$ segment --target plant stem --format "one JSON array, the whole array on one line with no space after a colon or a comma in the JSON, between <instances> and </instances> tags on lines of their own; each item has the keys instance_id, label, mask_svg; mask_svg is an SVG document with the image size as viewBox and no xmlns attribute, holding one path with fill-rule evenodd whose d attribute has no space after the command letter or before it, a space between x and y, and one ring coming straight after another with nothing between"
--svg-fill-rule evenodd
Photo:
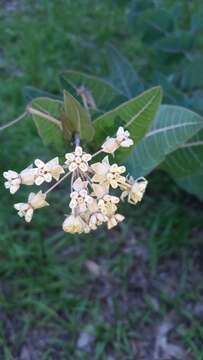
<instances>
[{"instance_id":1,"label":"plant stem","mask_svg":"<svg viewBox=\"0 0 203 360\"><path fill-rule=\"evenodd\" d=\"M30 106L27 107L27 112L34 115L37 115L44 118L48 120L56 125L62 130L62 125L60 121L50 115L40 111L40 110L35 109Z\"/></svg>"},{"instance_id":2,"label":"plant stem","mask_svg":"<svg viewBox=\"0 0 203 360\"><path fill-rule=\"evenodd\" d=\"M28 115L27 111L25 112L15 119L8 123L0 127L0 131L4 130L4 129L8 128L22 120L26 115Z\"/></svg>"},{"instance_id":3,"label":"plant stem","mask_svg":"<svg viewBox=\"0 0 203 360\"><path fill-rule=\"evenodd\" d=\"M98 155L104 151L101 149L99 150L94 154L93 153L92 158L96 157Z\"/></svg>"},{"instance_id":4,"label":"plant stem","mask_svg":"<svg viewBox=\"0 0 203 360\"><path fill-rule=\"evenodd\" d=\"M80 137L79 133L76 133L75 136L75 141L74 142L76 147L80 145Z\"/></svg>"},{"instance_id":5,"label":"plant stem","mask_svg":"<svg viewBox=\"0 0 203 360\"><path fill-rule=\"evenodd\" d=\"M56 187L66 178L72 173L70 172L67 173L58 181L45 192L46 195L50 192Z\"/></svg>"}]
</instances>

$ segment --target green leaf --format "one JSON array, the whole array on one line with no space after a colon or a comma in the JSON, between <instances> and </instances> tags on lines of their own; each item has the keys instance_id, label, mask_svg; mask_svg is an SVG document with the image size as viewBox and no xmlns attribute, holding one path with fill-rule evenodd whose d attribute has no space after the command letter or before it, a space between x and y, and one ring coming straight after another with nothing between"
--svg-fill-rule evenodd
<instances>
[{"instance_id":1,"label":"green leaf","mask_svg":"<svg viewBox=\"0 0 203 360\"><path fill-rule=\"evenodd\" d=\"M131 138L134 140L134 145L136 145L143 137L147 131L151 122L152 121L161 102L162 96L162 92L160 87L154 87L144 92L135 98L128 101L122 104L113 110L108 112L96 119L93 123L95 130L96 135L95 138L95 146L100 147L104 141L108 136L114 136L119 126L123 126L130 131ZM119 150L119 159L126 157L132 151L133 147L129 147L131 148Z\"/></svg>"},{"instance_id":2,"label":"green leaf","mask_svg":"<svg viewBox=\"0 0 203 360\"><path fill-rule=\"evenodd\" d=\"M124 56L120 54L118 50L111 45L109 45L107 49L108 51L108 61L110 72L110 77L111 81L118 91L124 96L128 99L132 98L144 89L143 85L140 80L134 68Z\"/></svg>"},{"instance_id":3,"label":"green leaf","mask_svg":"<svg viewBox=\"0 0 203 360\"><path fill-rule=\"evenodd\" d=\"M147 9L146 11L142 12L138 18L138 27L142 33L146 36L144 37L150 40L151 39L155 39L159 36L163 36L167 33L172 31L174 27L174 18L172 14L165 9L157 8L153 8L155 9Z\"/></svg>"},{"instance_id":4,"label":"green leaf","mask_svg":"<svg viewBox=\"0 0 203 360\"><path fill-rule=\"evenodd\" d=\"M201 175L197 175L184 177L176 179L175 180L179 186L185 190L186 191L194 195L203 201L203 174Z\"/></svg>"},{"instance_id":5,"label":"green leaf","mask_svg":"<svg viewBox=\"0 0 203 360\"><path fill-rule=\"evenodd\" d=\"M100 112L111 109L117 105L122 99L120 95L116 89L108 82L98 77L80 72L76 71L69 70L69 71L62 72L60 76L61 87L69 92L83 105L82 97L78 94L83 92L89 100L90 110L96 110ZM93 104L93 106L90 105Z\"/></svg>"},{"instance_id":6,"label":"green leaf","mask_svg":"<svg viewBox=\"0 0 203 360\"><path fill-rule=\"evenodd\" d=\"M129 167L134 176L139 176L147 174L159 165L165 160L166 156L174 151L188 140L200 130L202 126L202 117L195 113L187 109L181 107L170 105L162 105L159 110L154 121L149 131L143 139L138 145L133 154L129 157L128 162Z\"/></svg>"},{"instance_id":7,"label":"green leaf","mask_svg":"<svg viewBox=\"0 0 203 360\"><path fill-rule=\"evenodd\" d=\"M42 97L46 97L54 99L61 100L61 98L60 97L43 90L30 86L25 86L23 89L23 95L27 103L28 102L29 102L35 99L35 98Z\"/></svg>"},{"instance_id":8,"label":"green leaf","mask_svg":"<svg viewBox=\"0 0 203 360\"><path fill-rule=\"evenodd\" d=\"M160 85L162 87L164 96L164 99L171 104L176 105L182 105L186 102L184 94L181 91L175 87L170 78L167 77L161 73L156 71L153 77L153 82Z\"/></svg>"},{"instance_id":9,"label":"green leaf","mask_svg":"<svg viewBox=\"0 0 203 360\"><path fill-rule=\"evenodd\" d=\"M94 129L90 120L89 114L88 113L86 109L82 107L82 106L71 94L64 90L64 103L65 113L67 122L67 126L74 136L75 132L76 133L80 134L80 138L89 142L91 141L94 135Z\"/></svg>"},{"instance_id":10,"label":"green leaf","mask_svg":"<svg viewBox=\"0 0 203 360\"><path fill-rule=\"evenodd\" d=\"M64 152L65 146L63 134L62 130L59 126L54 123L43 117L38 115L32 114L32 117L37 128L37 130L42 140L45 145L52 145L56 151ZM59 119L64 109L63 101L55 100L49 98L38 98L32 101L32 108L36 109L57 119Z\"/></svg>"},{"instance_id":11,"label":"green leaf","mask_svg":"<svg viewBox=\"0 0 203 360\"><path fill-rule=\"evenodd\" d=\"M159 50L168 53L186 53L184 52L189 51L193 48L194 38L194 34L191 32L183 31L179 31L181 32L168 34L167 36L157 41L156 44L157 51Z\"/></svg>"},{"instance_id":12,"label":"green leaf","mask_svg":"<svg viewBox=\"0 0 203 360\"><path fill-rule=\"evenodd\" d=\"M198 132L186 142L182 144L180 144L177 150L167 156L163 164L161 164L161 168L166 171L175 178L198 175L203 175L203 117L200 123L202 129Z\"/></svg>"},{"instance_id":13,"label":"green leaf","mask_svg":"<svg viewBox=\"0 0 203 360\"><path fill-rule=\"evenodd\" d=\"M203 87L203 73L202 71L203 57L199 56L194 58L189 62L183 68L181 64L181 86L183 90L189 91L194 89L201 88Z\"/></svg>"}]
</instances>

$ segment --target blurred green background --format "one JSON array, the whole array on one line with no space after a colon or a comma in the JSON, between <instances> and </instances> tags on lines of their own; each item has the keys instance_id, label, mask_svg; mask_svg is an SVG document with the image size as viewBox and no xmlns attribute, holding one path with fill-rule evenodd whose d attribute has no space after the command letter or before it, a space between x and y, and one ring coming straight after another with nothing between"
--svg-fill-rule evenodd
<instances>
[{"instance_id":1,"label":"blurred green background","mask_svg":"<svg viewBox=\"0 0 203 360\"><path fill-rule=\"evenodd\" d=\"M25 225L17 216L12 206L14 202L23 201L27 194L24 190L13 198L1 185L0 223L0 360L56 360L83 359L126 360L203 359L203 322L203 284L202 277L203 221L202 204L194 197L180 190L173 181L160 171L148 176L149 183L148 190L141 205L137 207L124 206L126 221L118 228L109 232L102 230L93 235L77 236L65 235L60 228L67 208L66 188L53 193L50 201L53 205L36 213L31 225ZM58 74L67 68L83 71L104 77L108 76L108 57L107 44L111 43L134 65L144 89L158 83L163 86L165 95L164 102L183 105L203 114L203 8L202 1L144 0L110 0L96 1L86 0L8 1L1 1L0 14L0 97L1 125L23 113L26 104L23 94L23 86L30 85L58 94L59 90ZM7 169L21 170L38 157L46 160L52 157L51 150L44 147L30 119L26 120L0 133L0 161L1 173Z\"/></svg>"}]
</instances>

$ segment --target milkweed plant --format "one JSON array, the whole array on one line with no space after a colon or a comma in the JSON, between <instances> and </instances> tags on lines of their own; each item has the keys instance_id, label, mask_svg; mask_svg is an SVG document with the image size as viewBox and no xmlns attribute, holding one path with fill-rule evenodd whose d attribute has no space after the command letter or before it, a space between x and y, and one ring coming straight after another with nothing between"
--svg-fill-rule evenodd
<instances>
[{"instance_id":1,"label":"milkweed plant","mask_svg":"<svg viewBox=\"0 0 203 360\"><path fill-rule=\"evenodd\" d=\"M130 133L122 127L119 127L115 137L108 137L102 145L100 150L93 154L85 152L80 144L80 138L79 134L75 134L75 148L73 152L66 153L64 163L60 165L58 156L45 163L39 159L34 160L34 166L31 165L19 173L10 169L2 174L6 180L5 187L9 190L11 194L15 194L19 189L21 185L32 185L41 186L44 182L49 183L56 179L54 184L44 192L41 190L36 193L32 192L29 194L27 202L14 204L14 208L17 210L20 217L24 217L26 222L31 222L35 210L50 205L47 201L47 196L56 186L70 177L70 199L69 206L71 213L67 215L62 225L64 232L75 233L88 233L104 223L106 223L109 230L124 220L124 215L117 213L119 201L127 197L128 201L132 204L137 204L142 198L148 182L143 178L133 179L133 177L123 176L126 171L125 166L120 166L115 162L110 165L108 154L114 155L115 151L120 148L127 148L133 145L133 141L130 137ZM102 161L94 162L92 160L102 152L106 155ZM115 189L119 189L122 193L118 196L110 193Z\"/></svg>"},{"instance_id":2,"label":"milkweed plant","mask_svg":"<svg viewBox=\"0 0 203 360\"><path fill-rule=\"evenodd\" d=\"M20 172L9 170L3 173L5 180L5 188L9 190L11 194L15 194L23 185L40 187L50 183L50 187L29 193L27 201L14 204L19 216L29 223L32 219L34 211L49 205L48 196L62 182L69 182L69 190L67 196L67 203L69 210L62 225L63 231L71 233L88 233L92 230L96 230L101 224L106 224L109 230L124 220L125 216L118 211L119 202L126 200L131 204L136 205L142 200L148 183L144 176L157 166L162 169L177 174L177 161L172 163L169 154L181 153L186 151L189 145L188 140L202 129L202 117L195 113L182 107L169 105L161 105L162 97L162 89L157 86L143 92L135 97L132 96L132 91L123 72L117 74L122 86L117 88L109 82L100 78L70 70L60 74L60 80L63 96L57 97L52 94L30 87L26 87L26 97L29 101L24 113L14 120L0 127L0 131L14 125L27 117L31 117L44 144L50 147L55 157L47 162L41 159L35 159L33 163ZM123 96L124 90L128 93L129 99ZM123 64L119 57L115 59L120 62L120 70ZM132 82L134 77L127 79ZM159 163L165 159L164 164Z\"/></svg>"}]
</instances>

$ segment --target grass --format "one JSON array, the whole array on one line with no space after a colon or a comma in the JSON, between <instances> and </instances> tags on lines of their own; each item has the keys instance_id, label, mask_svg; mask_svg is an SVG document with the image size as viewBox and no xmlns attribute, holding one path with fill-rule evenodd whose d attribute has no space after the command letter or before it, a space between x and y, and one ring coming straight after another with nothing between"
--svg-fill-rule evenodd
<instances>
[{"instance_id":1,"label":"grass","mask_svg":"<svg viewBox=\"0 0 203 360\"><path fill-rule=\"evenodd\" d=\"M67 207L64 189L60 195L53 193L51 201L55 205L36 214L30 227L19 220L12 207L13 198L1 187L0 220L0 359L4 360L27 359L29 354L38 360L97 359L139 359L141 349L150 356L157 328L167 315L175 314L177 326L171 340L183 347L194 360L201 360L202 325L193 309L201 300L202 293L201 242L201 231L202 217L198 201L182 192L163 173L151 175L149 190L142 205L137 208L126 206L127 221L113 232L100 231L95 235L76 237L64 235L60 229L64 211ZM106 63L104 46L107 41L118 43L123 39L123 48L131 58L140 46L139 39L129 35L126 13L129 5L124 1L115 2L103 1L73 1L68 1L12 2L14 10L9 10L7 1L0 11L0 74L1 78L0 95L0 106L3 123L20 114L25 106L22 96L22 87L29 84L57 93L58 89L57 75L62 69L72 68L105 75ZM1 134L1 169L13 168L20 170L37 157L48 158L52 156L51 150L43 147L31 122L27 120ZM82 333L86 333L87 347L78 346ZM25 192L15 197L16 202L26 196Z\"/></svg>"}]
</instances>

